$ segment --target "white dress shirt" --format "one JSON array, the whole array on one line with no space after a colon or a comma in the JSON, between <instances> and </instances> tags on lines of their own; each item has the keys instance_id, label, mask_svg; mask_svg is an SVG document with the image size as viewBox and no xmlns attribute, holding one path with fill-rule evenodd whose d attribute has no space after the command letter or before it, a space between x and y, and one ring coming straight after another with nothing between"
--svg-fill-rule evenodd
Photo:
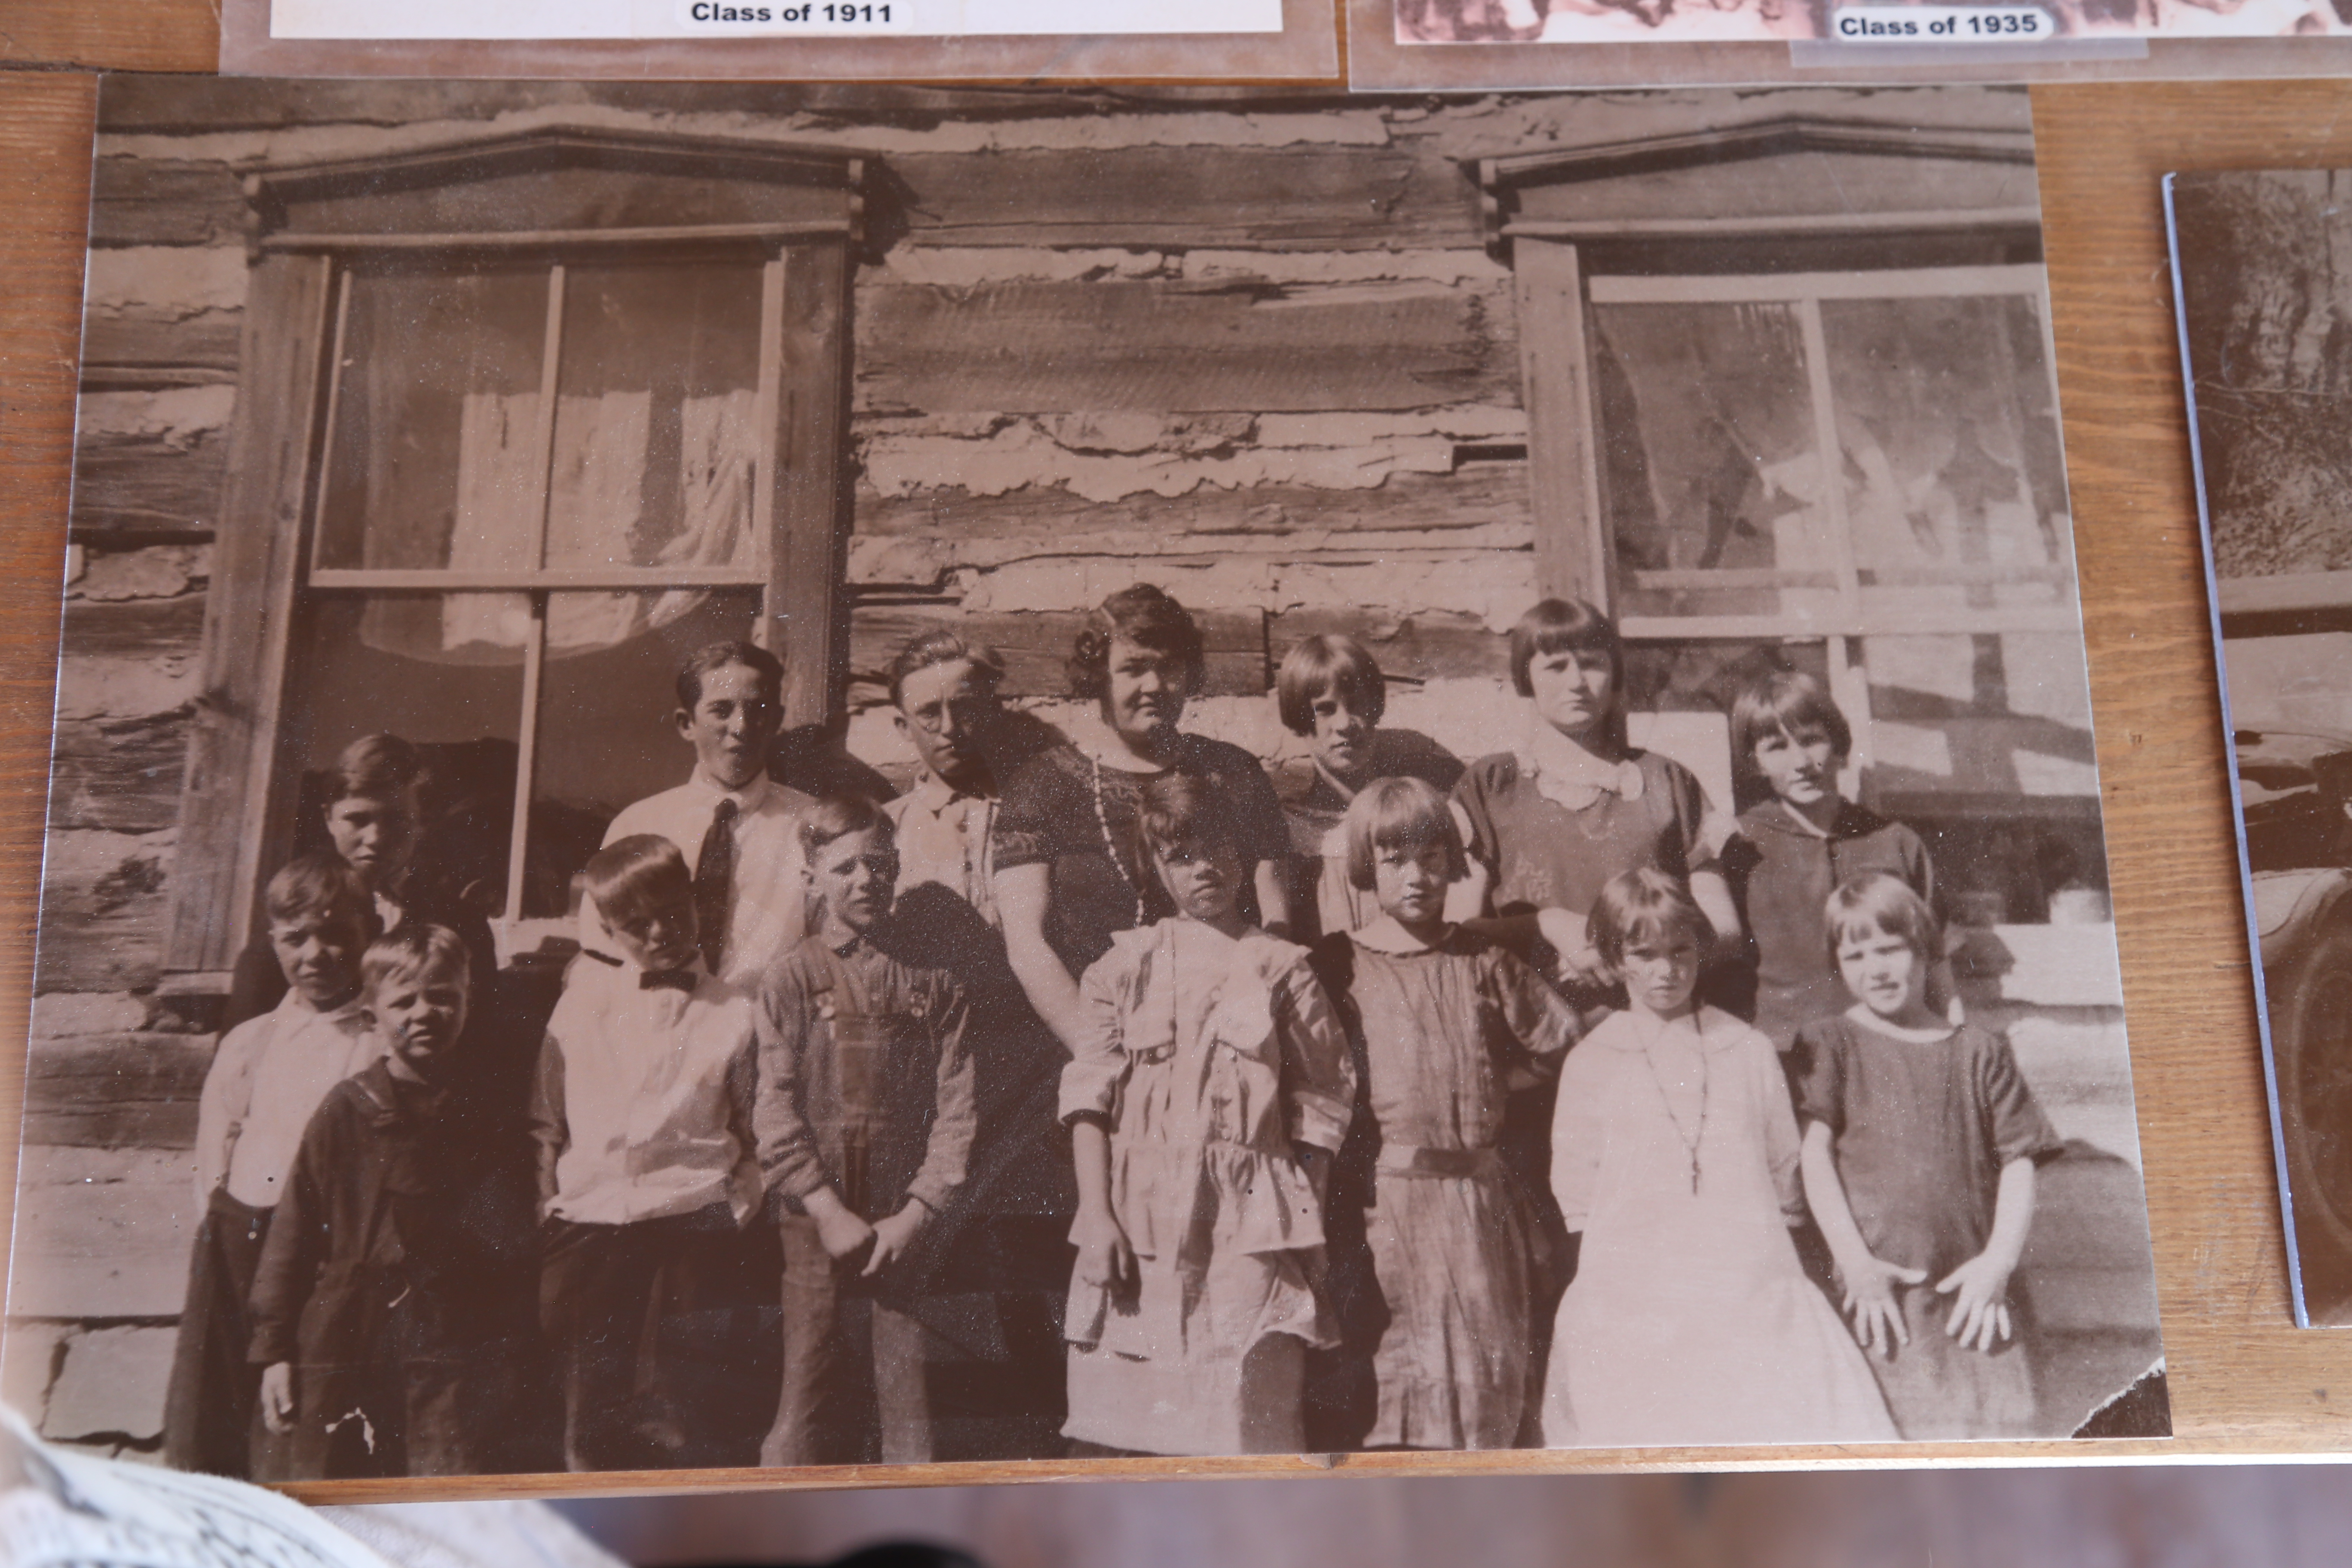
<instances>
[{"instance_id":1,"label":"white dress shirt","mask_svg":"<svg viewBox=\"0 0 2352 1568\"><path fill-rule=\"evenodd\" d=\"M801 942L807 931L807 887L797 832L802 815L814 802L812 797L761 775L742 789L726 792L698 771L686 784L635 802L615 816L604 839L606 846L632 835L655 834L677 846L691 873L721 798L734 800L738 813L732 825L735 845L725 942L720 953L719 979L755 989L777 962ZM583 910L583 941L605 953L618 954L590 905Z\"/></svg>"},{"instance_id":2,"label":"white dress shirt","mask_svg":"<svg viewBox=\"0 0 2352 1568\"><path fill-rule=\"evenodd\" d=\"M331 1088L373 1063L383 1052L381 1038L369 1026L356 997L337 1009L321 1012L291 989L273 1010L239 1025L222 1038L200 1096L195 1184L200 1209L224 1183L231 1197L252 1207L275 1207L310 1121Z\"/></svg>"},{"instance_id":3,"label":"white dress shirt","mask_svg":"<svg viewBox=\"0 0 2352 1568\"><path fill-rule=\"evenodd\" d=\"M749 1131L754 1066L752 1002L746 991L707 975L696 960L694 991L643 987L641 968L583 957L575 962L547 1028L533 1134L554 1156L554 1190L546 1212L574 1223L616 1225L688 1214L726 1200L740 1224L758 1205L760 1183Z\"/></svg>"}]
</instances>

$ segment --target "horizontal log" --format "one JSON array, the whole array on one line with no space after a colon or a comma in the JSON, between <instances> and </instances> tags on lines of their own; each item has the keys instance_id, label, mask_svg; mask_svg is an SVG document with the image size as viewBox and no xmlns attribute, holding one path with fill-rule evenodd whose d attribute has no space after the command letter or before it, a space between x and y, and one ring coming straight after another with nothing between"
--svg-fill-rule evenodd
<instances>
[{"instance_id":1,"label":"horizontal log","mask_svg":"<svg viewBox=\"0 0 2352 1568\"><path fill-rule=\"evenodd\" d=\"M234 383L239 363L242 312L215 309L181 317L143 310L94 312L86 317L82 350L82 379L84 386L103 385L109 389Z\"/></svg>"},{"instance_id":2,"label":"horizontal log","mask_svg":"<svg viewBox=\"0 0 2352 1568\"><path fill-rule=\"evenodd\" d=\"M177 822L192 710L184 706L165 713L112 721L60 717L56 727L49 795L49 825L56 829L99 829L127 833L147 833L171 827Z\"/></svg>"},{"instance_id":3,"label":"horizontal log","mask_svg":"<svg viewBox=\"0 0 2352 1568\"><path fill-rule=\"evenodd\" d=\"M71 519L78 531L178 531L212 527L217 521L226 466L227 437L225 432L201 434L183 448L156 437L86 437L78 444Z\"/></svg>"},{"instance_id":4,"label":"horizontal log","mask_svg":"<svg viewBox=\"0 0 2352 1568\"><path fill-rule=\"evenodd\" d=\"M858 297L856 365L860 405L870 409L1003 413L1141 410L1157 412L1396 410L1468 403L1508 405L1517 400L1517 342L1508 306L1483 289L1426 282L1335 288L1246 282L1198 283L1155 279L1014 283L953 290L902 287L868 289Z\"/></svg>"},{"instance_id":5,"label":"horizontal log","mask_svg":"<svg viewBox=\"0 0 2352 1568\"><path fill-rule=\"evenodd\" d=\"M226 163L101 156L94 163L89 240L94 247L148 245L215 245L242 242L246 205L237 178Z\"/></svg>"},{"instance_id":6,"label":"horizontal log","mask_svg":"<svg viewBox=\"0 0 2352 1568\"><path fill-rule=\"evenodd\" d=\"M215 1051L211 1036L142 1033L57 1039L34 1038L29 1044L26 1084L24 1142L73 1147L185 1149L194 1145L198 1099Z\"/></svg>"},{"instance_id":7,"label":"horizontal log","mask_svg":"<svg viewBox=\"0 0 2352 1568\"><path fill-rule=\"evenodd\" d=\"M199 654L204 619L204 595L187 592L170 598L110 601L68 600L60 632L64 658L108 658L194 657Z\"/></svg>"},{"instance_id":8,"label":"horizontal log","mask_svg":"<svg viewBox=\"0 0 2352 1568\"><path fill-rule=\"evenodd\" d=\"M1098 247L1158 249L1259 248L1284 250L1475 248L1481 244L1475 183L1454 163L1431 152L1391 148L1140 146L892 154L884 157L866 206L873 237L882 247L903 241L955 246ZM225 243L241 238L246 203L227 163L101 156L95 169L91 243L105 246Z\"/></svg>"},{"instance_id":9,"label":"horizontal log","mask_svg":"<svg viewBox=\"0 0 2352 1568\"><path fill-rule=\"evenodd\" d=\"M1160 146L960 153L898 153L883 160L884 178L899 188L880 194L875 205L886 240L896 218L909 236L932 244L1120 247L1144 248L1401 249L1475 247L1480 244L1475 183L1457 165L1427 151L1303 145L1279 148Z\"/></svg>"},{"instance_id":10,"label":"horizontal log","mask_svg":"<svg viewBox=\"0 0 2352 1568\"><path fill-rule=\"evenodd\" d=\"M1469 463L1452 474L1394 473L1374 489L1336 490L1295 484L1200 489L1174 498L1144 492L1110 503L1098 502L1057 487L1027 486L999 495L976 495L952 486L906 496L884 496L861 486L855 498L856 531L861 535L945 535L959 540L1052 538L1116 529L1156 538L1182 534L1265 537L1319 531L1440 531L1499 524L1527 525L1532 516L1527 468L1523 462ZM1202 539L1202 549L1218 548L1215 539Z\"/></svg>"},{"instance_id":11,"label":"horizontal log","mask_svg":"<svg viewBox=\"0 0 2352 1568\"><path fill-rule=\"evenodd\" d=\"M1336 606L1287 611L1271 616L1267 630L1270 659L1276 668L1289 648L1310 635L1343 635L1355 638L1370 651L1384 675L1391 679L1425 681L1457 679L1507 679L1507 639L1487 628L1480 617L1457 611L1420 611L1408 616L1363 608Z\"/></svg>"},{"instance_id":12,"label":"horizontal log","mask_svg":"<svg viewBox=\"0 0 2352 1568\"><path fill-rule=\"evenodd\" d=\"M160 978L168 891L170 847L112 833L52 833L45 865L35 984L36 991L150 991Z\"/></svg>"},{"instance_id":13,"label":"horizontal log","mask_svg":"<svg viewBox=\"0 0 2352 1568\"><path fill-rule=\"evenodd\" d=\"M1076 613L998 613L965 615L951 605L863 605L853 607L850 623L851 679L880 684L898 650L918 631L940 626L953 626L970 638L994 647L1005 658L1006 675L1002 689L1007 697L1061 697L1069 694L1066 662L1085 616ZM1206 695L1257 695L1269 686L1265 616L1255 611L1195 611L1203 636L1207 668Z\"/></svg>"}]
</instances>

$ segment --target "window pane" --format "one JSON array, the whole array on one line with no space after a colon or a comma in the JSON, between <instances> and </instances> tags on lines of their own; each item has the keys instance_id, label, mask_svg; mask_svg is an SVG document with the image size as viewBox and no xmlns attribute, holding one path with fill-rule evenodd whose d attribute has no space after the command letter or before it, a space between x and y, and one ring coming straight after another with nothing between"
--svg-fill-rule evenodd
<instances>
[{"instance_id":1,"label":"window pane","mask_svg":"<svg viewBox=\"0 0 2352 1568\"><path fill-rule=\"evenodd\" d=\"M1888 611L2062 605L2070 602L2064 487L2053 394L2033 300L2012 296L1823 301L1821 311L1841 445L1846 505L1866 608L1883 621Z\"/></svg>"},{"instance_id":2,"label":"window pane","mask_svg":"<svg viewBox=\"0 0 2352 1568\"><path fill-rule=\"evenodd\" d=\"M289 662L289 689L280 740L286 764L302 771L301 803L296 835L298 851L327 848L321 820L329 769L350 742L376 731L394 733L424 748L434 776L416 865L458 888L478 880L495 892L504 889L521 703L522 673L520 654L500 647L446 641L454 597L404 594L374 597L320 597L299 618Z\"/></svg>"},{"instance_id":3,"label":"window pane","mask_svg":"<svg viewBox=\"0 0 2352 1568\"><path fill-rule=\"evenodd\" d=\"M349 301L315 561L329 568L432 568L451 564L452 553L483 540L531 536L540 487L536 438L546 312L547 271L543 268L443 275L356 271L348 278Z\"/></svg>"},{"instance_id":4,"label":"window pane","mask_svg":"<svg viewBox=\"0 0 2352 1568\"><path fill-rule=\"evenodd\" d=\"M553 568L616 565L756 567L761 560L751 527L751 495L761 445L756 416L762 273L759 264L571 268L567 272L546 564ZM510 542L484 541L479 565L529 565Z\"/></svg>"},{"instance_id":5,"label":"window pane","mask_svg":"<svg viewBox=\"0 0 2352 1568\"><path fill-rule=\"evenodd\" d=\"M1801 625L1834 602L1835 544L1823 521L1816 437L1798 310L1783 303L1607 304L1595 307L1595 376L1605 506L1614 541L1622 613L1633 616L1784 615ZM1738 585L1699 586L1684 573L1722 571L1807 573L1819 581L1797 586L1750 578Z\"/></svg>"},{"instance_id":6,"label":"window pane","mask_svg":"<svg viewBox=\"0 0 2352 1568\"><path fill-rule=\"evenodd\" d=\"M572 905L571 879L600 844L611 818L628 803L686 781L694 758L672 722L677 669L689 653L713 641L751 638L761 599L758 590L715 590L640 595L551 595L549 608L551 652L543 669L536 773L525 873L524 916L562 915ZM557 645L557 629L569 626L578 633L601 621L610 635L596 642L577 637L568 647Z\"/></svg>"}]
</instances>

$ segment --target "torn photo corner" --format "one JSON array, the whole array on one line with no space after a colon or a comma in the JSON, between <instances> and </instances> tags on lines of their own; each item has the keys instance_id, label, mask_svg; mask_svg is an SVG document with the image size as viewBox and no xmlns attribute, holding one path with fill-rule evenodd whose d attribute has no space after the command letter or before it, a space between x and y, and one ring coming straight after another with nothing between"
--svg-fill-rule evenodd
<instances>
[{"instance_id":1,"label":"torn photo corner","mask_svg":"<svg viewBox=\"0 0 2352 1568\"><path fill-rule=\"evenodd\" d=\"M2159 1331L2093 742L2026 98L1988 90L1426 96L110 78L101 92L72 532L7 1342L11 1394L44 1436L261 1479L668 1470L1414 1448L1794 1446L2167 1435Z\"/></svg>"}]
</instances>

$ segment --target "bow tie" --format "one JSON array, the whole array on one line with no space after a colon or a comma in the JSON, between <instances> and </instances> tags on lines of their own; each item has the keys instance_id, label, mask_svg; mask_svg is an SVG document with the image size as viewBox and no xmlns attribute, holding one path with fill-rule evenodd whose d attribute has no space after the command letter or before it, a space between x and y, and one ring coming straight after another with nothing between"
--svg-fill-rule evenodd
<instances>
[{"instance_id":1,"label":"bow tie","mask_svg":"<svg viewBox=\"0 0 2352 1568\"><path fill-rule=\"evenodd\" d=\"M639 978L639 985L642 990L672 989L690 994L697 987L698 977L695 971L684 968L643 971Z\"/></svg>"}]
</instances>

